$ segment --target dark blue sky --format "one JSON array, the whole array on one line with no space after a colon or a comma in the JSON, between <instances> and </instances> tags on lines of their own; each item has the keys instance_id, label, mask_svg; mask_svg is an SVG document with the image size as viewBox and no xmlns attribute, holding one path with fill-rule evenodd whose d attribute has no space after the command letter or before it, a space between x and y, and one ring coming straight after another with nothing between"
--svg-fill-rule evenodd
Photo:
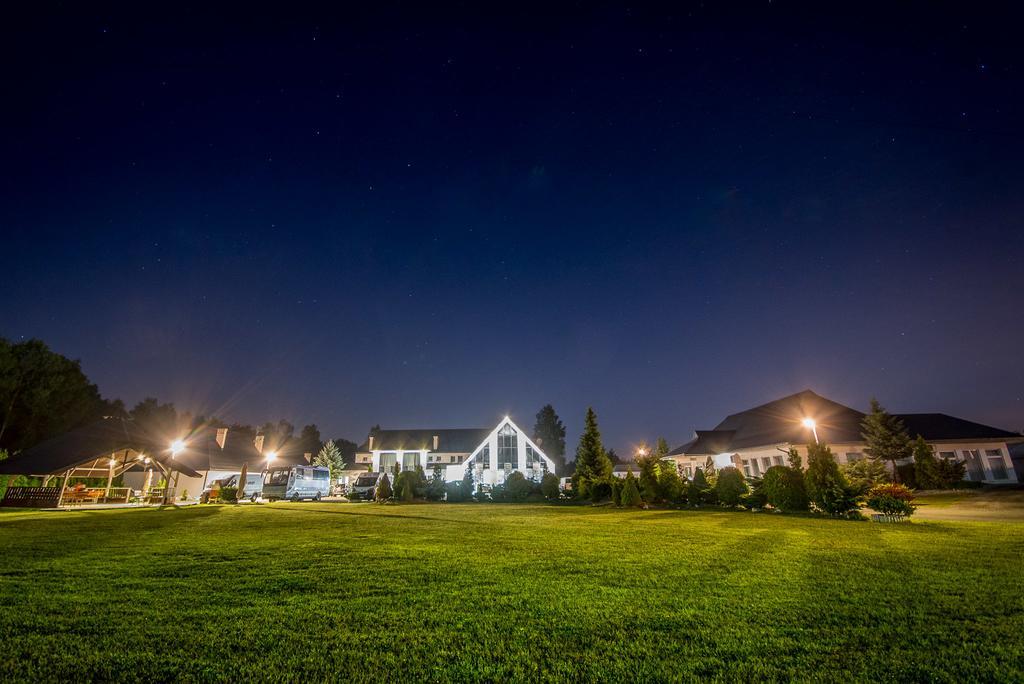
<instances>
[{"instance_id":1,"label":"dark blue sky","mask_svg":"<svg viewBox=\"0 0 1024 684\"><path fill-rule=\"evenodd\" d=\"M432 13L391 3L364 10L258 16L178 6L157 15L41 6L5 29L1 267L5 276L0 336L41 339L81 363L105 395L132 403L148 395L231 420L316 422L324 434L361 439L374 422L389 427L488 425L508 411L527 428L541 404L552 402L569 427L571 454L587 405L596 407L607 442L619 450L662 434L675 444L733 412L807 387L863 410L872 394L900 412L943 411L1013 429L1024 428L1021 258L1024 253L1024 71L1016 17L980 3L957 9L922 3L848 8L776 2L709 10L695 3L666 9L608 4L558 10L465 7Z\"/></svg>"}]
</instances>

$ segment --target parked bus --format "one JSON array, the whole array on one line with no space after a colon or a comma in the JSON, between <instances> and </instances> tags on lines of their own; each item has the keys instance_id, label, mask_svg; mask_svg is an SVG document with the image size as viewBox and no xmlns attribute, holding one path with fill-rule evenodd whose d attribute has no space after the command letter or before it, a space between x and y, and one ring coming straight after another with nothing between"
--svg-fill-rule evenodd
<instances>
[{"instance_id":1,"label":"parked bus","mask_svg":"<svg viewBox=\"0 0 1024 684\"><path fill-rule=\"evenodd\" d=\"M260 494L263 486L263 474L258 472L256 473L248 473L241 498L248 498L255 503ZM214 490L218 490L225 487L237 487L240 473L213 481L206 487L200 495L199 499L201 503L208 503Z\"/></svg>"},{"instance_id":2,"label":"parked bus","mask_svg":"<svg viewBox=\"0 0 1024 684\"><path fill-rule=\"evenodd\" d=\"M330 494L329 468L317 466L280 466L270 468L264 473L262 494L263 498L271 501L281 499L296 501L303 499L310 499L317 501Z\"/></svg>"}]
</instances>

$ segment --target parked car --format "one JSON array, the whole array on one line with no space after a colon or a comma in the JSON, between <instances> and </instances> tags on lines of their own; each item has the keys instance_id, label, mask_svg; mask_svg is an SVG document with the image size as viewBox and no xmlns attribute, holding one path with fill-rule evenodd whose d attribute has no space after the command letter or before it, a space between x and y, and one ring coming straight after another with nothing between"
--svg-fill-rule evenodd
<instances>
[{"instance_id":1,"label":"parked car","mask_svg":"<svg viewBox=\"0 0 1024 684\"><path fill-rule=\"evenodd\" d=\"M282 499L297 501L304 499L311 499L317 501L330 493L330 481L328 468L317 466L282 466L268 469L264 474L263 479L262 497L271 501Z\"/></svg>"},{"instance_id":2,"label":"parked car","mask_svg":"<svg viewBox=\"0 0 1024 684\"><path fill-rule=\"evenodd\" d=\"M351 486L347 497L350 501L355 500L364 500L373 499L375 495L377 485L380 479L381 473L365 473L360 475Z\"/></svg>"},{"instance_id":3,"label":"parked car","mask_svg":"<svg viewBox=\"0 0 1024 684\"><path fill-rule=\"evenodd\" d=\"M213 492L225 487L237 487L239 475L241 473L211 481L198 497L201 503L208 503ZM247 473L243 494L241 498L249 498L254 502L259 497L263 487L263 473Z\"/></svg>"}]
</instances>

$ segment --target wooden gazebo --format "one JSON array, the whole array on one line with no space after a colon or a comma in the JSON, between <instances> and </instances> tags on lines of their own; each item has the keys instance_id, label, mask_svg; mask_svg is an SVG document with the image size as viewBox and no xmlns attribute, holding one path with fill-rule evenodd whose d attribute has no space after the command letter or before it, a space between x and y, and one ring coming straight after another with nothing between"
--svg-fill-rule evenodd
<instances>
[{"instance_id":1,"label":"wooden gazebo","mask_svg":"<svg viewBox=\"0 0 1024 684\"><path fill-rule=\"evenodd\" d=\"M57 507L80 503L114 503L131 501L131 490L112 487L115 478L132 469L150 468L162 474L167 485L160 491L144 491L147 500L157 496L163 504L174 500L173 482L179 472L195 478L199 476L192 468L176 460L166 444L158 443L140 430L128 419L108 418L64 434L35 446L5 461L0 461L0 476L14 477L20 475L43 478L44 487L8 487L0 506L39 507ZM68 486L75 478L106 479L105 486ZM48 486L53 477L61 479L59 486Z\"/></svg>"}]
</instances>

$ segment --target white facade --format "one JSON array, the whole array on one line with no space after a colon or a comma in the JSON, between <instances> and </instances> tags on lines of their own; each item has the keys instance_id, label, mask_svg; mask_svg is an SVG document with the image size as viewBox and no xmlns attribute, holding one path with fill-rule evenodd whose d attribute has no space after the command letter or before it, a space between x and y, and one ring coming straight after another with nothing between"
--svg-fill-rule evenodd
<instances>
[{"instance_id":1,"label":"white facade","mask_svg":"<svg viewBox=\"0 0 1024 684\"><path fill-rule=\"evenodd\" d=\"M1010 484L1018 481L1009 452L1008 444L1004 442L969 442L936 441L930 442L936 457L964 461L966 466L965 480L978 481L988 484ZM735 451L711 455L716 469L733 465L749 477L762 477L769 467L776 465L788 465L786 452L794 447L800 455L805 466L807 462L807 445L782 443L756 447L739 449ZM864 442L828 445L840 465L867 458ZM674 460L684 476L692 477L697 467L703 468L708 456L696 454L668 456L666 460ZM900 465L912 463L912 459L905 459Z\"/></svg>"},{"instance_id":2,"label":"white facade","mask_svg":"<svg viewBox=\"0 0 1024 684\"><path fill-rule=\"evenodd\" d=\"M539 481L545 472L555 472L554 464L532 440L510 418L505 417L471 453L436 452L429 449L397 450L370 450L372 470L376 472L390 472L396 464L400 470L414 470L417 466L422 467L428 476L439 465L447 482L462 481L467 468L471 470L477 486L487 487L502 484L511 472L521 472L528 479Z\"/></svg>"}]
</instances>

